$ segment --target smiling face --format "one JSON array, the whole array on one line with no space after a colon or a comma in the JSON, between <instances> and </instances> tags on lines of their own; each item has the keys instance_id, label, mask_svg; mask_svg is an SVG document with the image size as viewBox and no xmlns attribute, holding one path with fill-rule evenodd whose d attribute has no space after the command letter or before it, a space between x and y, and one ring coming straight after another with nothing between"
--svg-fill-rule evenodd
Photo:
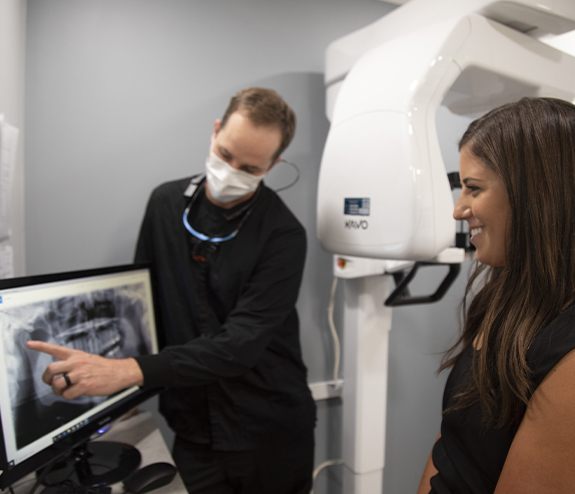
<instances>
[{"instance_id":1,"label":"smiling face","mask_svg":"<svg viewBox=\"0 0 575 494\"><path fill-rule=\"evenodd\" d=\"M478 261L493 267L501 267L505 265L506 259L506 240L508 236L510 221L510 207L507 193L503 182L496 172L483 163L480 159L471 153L468 143L461 149L460 158L460 175L462 187L461 195L454 208L454 218L458 220L467 220L472 243L476 249L475 256Z\"/></svg>"}]
</instances>

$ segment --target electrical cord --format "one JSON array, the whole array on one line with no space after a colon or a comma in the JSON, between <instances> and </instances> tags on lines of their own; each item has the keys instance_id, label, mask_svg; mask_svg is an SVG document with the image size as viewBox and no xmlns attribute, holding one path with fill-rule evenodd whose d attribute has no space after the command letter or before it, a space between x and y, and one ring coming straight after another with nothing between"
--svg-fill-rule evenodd
<instances>
[{"instance_id":1,"label":"electrical cord","mask_svg":"<svg viewBox=\"0 0 575 494\"><path fill-rule=\"evenodd\" d=\"M327 460L322 463L319 465L314 469L312 478L314 483L319 474L323 470L328 467L336 465L341 465L343 464L343 460L339 459L335 459L333 460ZM313 494L313 487L310 493L311 494Z\"/></svg>"},{"instance_id":2,"label":"electrical cord","mask_svg":"<svg viewBox=\"0 0 575 494\"><path fill-rule=\"evenodd\" d=\"M284 159L282 159L279 161L287 164L291 166L295 171L296 176L295 177L291 182L284 186L277 188L274 189L275 192L279 192L287 189L290 188L298 182L300 177L300 171L297 165L294 163Z\"/></svg>"},{"instance_id":3,"label":"electrical cord","mask_svg":"<svg viewBox=\"0 0 575 494\"><path fill-rule=\"evenodd\" d=\"M335 299L337 291L338 282L338 278L334 276L331 284L329 300L327 310L328 324L333 343L333 352L334 360L332 374L332 378L334 382L337 382L339 378L339 371L341 355L341 348L340 341L334 319ZM314 469L312 478L314 483L320 472L326 468L331 466L344 464L342 459L325 460ZM313 494L313 487L310 493Z\"/></svg>"},{"instance_id":4,"label":"electrical cord","mask_svg":"<svg viewBox=\"0 0 575 494\"><path fill-rule=\"evenodd\" d=\"M338 282L338 278L334 276L332 282L330 292L330 296L327 310L328 318L328 323L333 342L333 350L334 360L332 378L335 383L339 378L339 370L341 355L341 348L340 341L334 319L334 315L335 299Z\"/></svg>"}]
</instances>

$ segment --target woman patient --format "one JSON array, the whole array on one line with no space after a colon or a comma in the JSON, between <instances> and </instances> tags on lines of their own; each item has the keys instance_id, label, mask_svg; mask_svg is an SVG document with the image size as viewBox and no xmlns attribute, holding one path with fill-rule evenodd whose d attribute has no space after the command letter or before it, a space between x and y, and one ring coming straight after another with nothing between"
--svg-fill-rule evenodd
<instances>
[{"instance_id":1,"label":"woman patient","mask_svg":"<svg viewBox=\"0 0 575 494\"><path fill-rule=\"evenodd\" d=\"M463 304L464 321L461 337L444 358L440 369L451 369L444 393L441 430L423 473L418 493L570 494L575 492L575 265L575 106L565 101L548 98L526 98L500 107L471 123L459 144L462 193L454 209L454 218L468 222L471 243L475 246L476 265L468 284Z\"/></svg>"}]
</instances>

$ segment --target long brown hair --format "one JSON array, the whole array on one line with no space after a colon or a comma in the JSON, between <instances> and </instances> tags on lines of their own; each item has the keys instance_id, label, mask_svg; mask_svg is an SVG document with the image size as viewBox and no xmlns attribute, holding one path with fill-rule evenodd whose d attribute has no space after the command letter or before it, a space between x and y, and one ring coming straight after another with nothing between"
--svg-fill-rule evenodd
<instances>
[{"instance_id":1,"label":"long brown hair","mask_svg":"<svg viewBox=\"0 0 575 494\"><path fill-rule=\"evenodd\" d=\"M519 101L496 108L470 124L459 144L460 151L464 146L503 180L509 200L511 218L506 247L506 263L504 267L489 267L477 263L468 283L463 304L464 318L463 331L458 341L445 355L439 370L451 367L465 348L480 335L482 345L474 353L471 385L459 394L455 403L455 409L479 401L483 409L486 422L499 427L513 422L530 399L533 389L527 358L527 353L536 335L565 308L575 301L575 106L565 101L551 98L524 98Z\"/></svg>"}]
</instances>

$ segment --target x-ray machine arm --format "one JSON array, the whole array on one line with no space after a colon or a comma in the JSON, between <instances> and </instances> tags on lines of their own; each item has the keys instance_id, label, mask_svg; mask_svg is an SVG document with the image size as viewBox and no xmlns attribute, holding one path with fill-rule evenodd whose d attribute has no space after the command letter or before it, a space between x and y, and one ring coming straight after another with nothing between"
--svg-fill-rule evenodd
<instances>
[{"instance_id":1,"label":"x-ray machine arm","mask_svg":"<svg viewBox=\"0 0 575 494\"><path fill-rule=\"evenodd\" d=\"M575 59L539 41L533 34L556 34L575 29L575 4L570 0L548 0L545 5L534 0L495 1L489 0L445 1L412 0L373 25L333 43L328 50L326 73L328 115L331 125L322 160L318 193L318 236L323 246L334 254L334 275L345 278L343 323L344 329L343 439L344 487L345 494L378 494L382 493L384 460L388 346L388 336L391 325L391 307L384 304L393 291L393 278L387 275L422 261L437 261L454 266L463 260L462 250L454 249L455 223L452 217L453 200L437 137L436 111L443 104L456 114L473 115L519 97L542 95L574 99Z\"/></svg>"}]
</instances>

